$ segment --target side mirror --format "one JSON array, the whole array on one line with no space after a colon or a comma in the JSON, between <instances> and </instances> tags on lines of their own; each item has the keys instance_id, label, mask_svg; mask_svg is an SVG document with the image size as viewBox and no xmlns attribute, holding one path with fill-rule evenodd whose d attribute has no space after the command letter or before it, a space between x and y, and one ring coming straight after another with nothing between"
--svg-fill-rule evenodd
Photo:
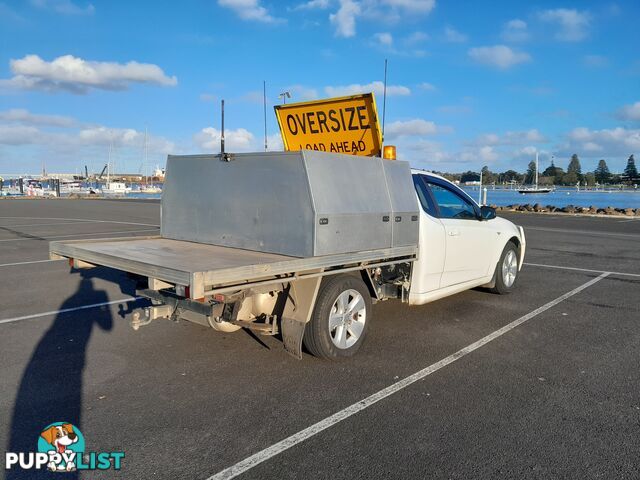
<instances>
[{"instance_id":1,"label":"side mirror","mask_svg":"<svg viewBox=\"0 0 640 480\"><path fill-rule=\"evenodd\" d=\"M496 218L496 212L494 208L487 206L481 206L480 211L480 220L490 220Z\"/></svg>"}]
</instances>

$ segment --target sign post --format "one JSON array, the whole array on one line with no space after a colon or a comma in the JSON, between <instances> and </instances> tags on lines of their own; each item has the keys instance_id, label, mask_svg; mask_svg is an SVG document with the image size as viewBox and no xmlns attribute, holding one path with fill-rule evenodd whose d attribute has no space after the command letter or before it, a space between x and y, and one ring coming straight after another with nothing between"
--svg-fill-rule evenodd
<instances>
[{"instance_id":1,"label":"sign post","mask_svg":"<svg viewBox=\"0 0 640 480\"><path fill-rule=\"evenodd\" d=\"M357 95L275 106L275 112L283 139L284 149L288 151L307 150L314 150L363 156L381 156L382 140L375 100L373 93Z\"/></svg>"}]
</instances>

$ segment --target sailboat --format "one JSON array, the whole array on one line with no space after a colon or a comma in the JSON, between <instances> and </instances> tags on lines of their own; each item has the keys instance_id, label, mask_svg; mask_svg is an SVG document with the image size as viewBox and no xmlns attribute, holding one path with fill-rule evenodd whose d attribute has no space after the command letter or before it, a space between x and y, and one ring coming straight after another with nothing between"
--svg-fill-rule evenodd
<instances>
[{"instance_id":1,"label":"sailboat","mask_svg":"<svg viewBox=\"0 0 640 480\"><path fill-rule=\"evenodd\" d=\"M552 190L552 188L546 187L538 187L538 154L536 151L535 168L535 184L518 189L518 192L522 194L528 194L535 193L533 194L550 193Z\"/></svg>"},{"instance_id":2,"label":"sailboat","mask_svg":"<svg viewBox=\"0 0 640 480\"><path fill-rule=\"evenodd\" d=\"M124 195L130 192L131 188L126 186L126 184L122 182L112 182L110 176L111 152L111 142L109 145L109 155L107 165L107 181L105 185L102 189L102 193L106 195Z\"/></svg>"},{"instance_id":3,"label":"sailboat","mask_svg":"<svg viewBox=\"0 0 640 480\"><path fill-rule=\"evenodd\" d=\"M162 193L162 189L152 184L147 184L148 176L145 176L145 183L140 188L141 193L151 194ZM148 160L148 153L147 134L147 130L145 126L144 149L144 159L143 166L146 167Z\"/></svg>"}]
</instances>

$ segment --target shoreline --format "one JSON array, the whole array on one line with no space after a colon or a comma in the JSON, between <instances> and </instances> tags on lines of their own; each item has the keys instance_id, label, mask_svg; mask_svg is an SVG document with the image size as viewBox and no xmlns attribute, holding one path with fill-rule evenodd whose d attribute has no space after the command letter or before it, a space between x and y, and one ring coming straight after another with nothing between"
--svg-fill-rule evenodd
<instances>
[{"instance_id":1,"label":"shoreline","mask_svg":"<svg viewBox=\"0 0 640 480\"><path fill-rule=\"evenodd\" d=\"M499 206L491 204L489 206L493 208L498 212L530 213L547 214L557 214L574 215L596 217L640 217L640 208L615 208L610 206L604 207L597 207L593 206L587 207L568 205L564 207L558 207L551 205L544 206L538 203L534 204L514 204L506 206Z\"/></svg>"},{"instance_id":2,"label":"shoreline","mask_svg":"<svg viewBox=\"0 0 640 480\"><path fill-rule=\"evenodd\" d=\"M610 206L604 207L597 207L593 206L587 207L568 205L564 207L558 207L550 205L544 206L538 203L534 204L527 203L525 204L515 204L504 206L500 206L493 204L488 204L498 212L549 214L559 214L577 216L583 216L604 218L611 217L625 217L629 218L640 217L640 207L636 208L615 208ZM0 200L6 200L29 201L35 200L58 201L86 200L99 201L138 202L145 203L159 203L161 199L145 198L117 197L108 197L96 195L84 196L74 195L62 197L12 196L0 196Z\"/></svg>"}]
</instances>

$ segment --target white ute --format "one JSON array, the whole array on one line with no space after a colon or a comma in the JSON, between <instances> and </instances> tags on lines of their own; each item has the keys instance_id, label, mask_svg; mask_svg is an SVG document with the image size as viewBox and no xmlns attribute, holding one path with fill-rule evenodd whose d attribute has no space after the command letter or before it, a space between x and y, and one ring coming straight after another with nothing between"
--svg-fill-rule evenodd
<instances>
[{"instance_id":1,"label":"white ute","mask_svg":"<svg viewBox=\"0 0 640 480\"><path fill-rule=\"evenodd\" d=\"M303 346L315 356L332 359L353 356L362 345L373 317L372 303L392 299L418 306L480 285L502 295L514 289L524 257L526 243L523 229L496 215L493 208L478 205L469 195L443 177L410 168L407 162L304 150L296 152L208 155L169 156L162 200L161 234L155 237L51 242L50 257L67 258L75 268L104 266L128 272L140 278L138 295L148 298L152 305L134 310L130 320L135 330L158 318L185 320L228 333L245 327L263 335L281 335L286 352L301 359Z\"/></svg>"},{"instance_id":2,"label":"white ute","mask_svg":"<svg viewBox=\"0 0 640 480\"><path fill-rule=\"evenodd\" d=\"M409 303L419 305L478 286L486 286L496 293L505 294L512 290L523 262L526 244L524 230L505 219L496 216L494 209L480 206L464 191L439 175L420 170L412 169L412 175L420 206L419 242L422 251L428 250L429 254L420 256L413 266Z\"/></svg>"}]
</instances>

